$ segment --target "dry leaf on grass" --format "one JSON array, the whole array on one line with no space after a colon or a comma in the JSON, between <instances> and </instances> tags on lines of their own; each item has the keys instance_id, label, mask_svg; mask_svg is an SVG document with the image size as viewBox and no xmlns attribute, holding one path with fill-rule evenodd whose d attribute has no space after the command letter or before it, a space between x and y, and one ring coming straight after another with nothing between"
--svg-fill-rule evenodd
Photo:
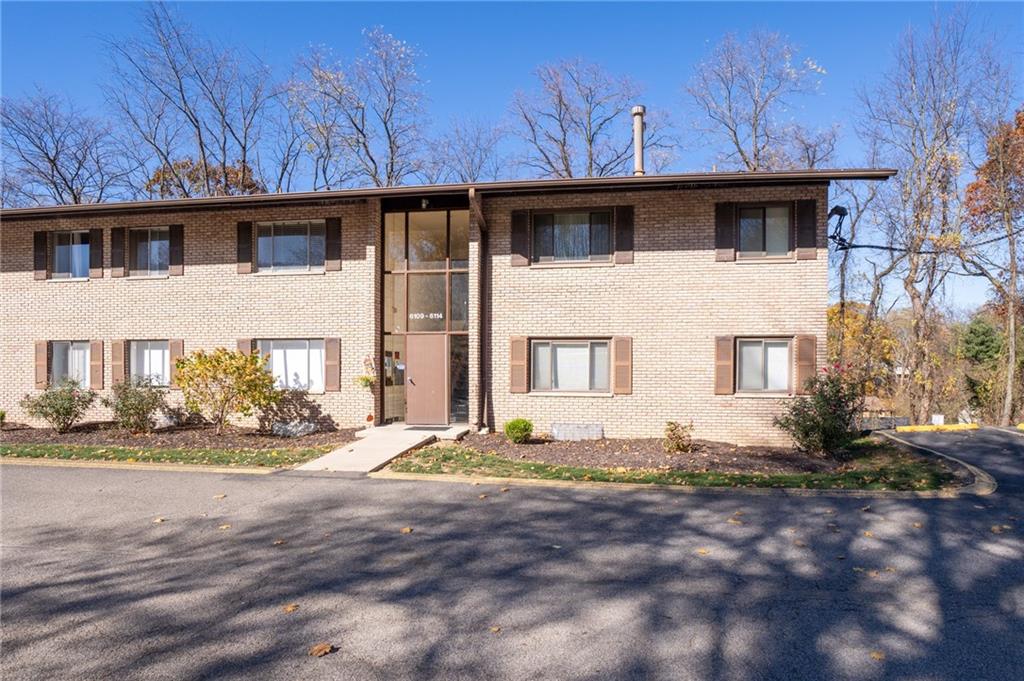
<instances>
[{"instance_id":1,"label":"dry leaf on grass","mask_svg":"<svg viewBox=\"0 0 1024 681\"><path fill-rule=\"evenodd\" d=\"M324 642L311 646L308 652L309 655L315 657L322 657L335 651L336 649L332 644Z\"/></svg>"},{"instance_id":2,"label":"dry leaf on grass","mask_svg":"<svg viewBox=\"0 0 1024 681\"><path fill-rule=\"evenodd\" d=\"M413 528L409 527L404 527L399 531L403 534L410 534L413 532Z\"/></svg>"},{"instance_id":3,"label":"dry leaf on grass","mask_svg":"<svg viewBox=\"0 0 1024 681\"><path fill-rule=\"evenodd\" d=\"M299 605L295 603L290 603L282 607L282 610L286 613L290 613L295 611L299 609Z\"/></svg>"},{"instance_id":4,"label":"dry leaf on grass","mask_svg":"<svg viewBox=\"0 0 1024 681\"><path fill-rule=\"evenodd\" d=\"M882 661L886 658L884 652L878 651L871 651L870 654L871 659L878 661Z\"/></svg>"}]
</instances>

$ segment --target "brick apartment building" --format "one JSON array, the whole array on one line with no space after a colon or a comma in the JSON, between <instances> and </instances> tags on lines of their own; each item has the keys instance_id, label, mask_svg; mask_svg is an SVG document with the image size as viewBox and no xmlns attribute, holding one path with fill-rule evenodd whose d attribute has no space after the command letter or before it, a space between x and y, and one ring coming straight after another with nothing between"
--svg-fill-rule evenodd
<instances>
[{"instance_id":1,"label":"brick apartment building","mask_svg":"<svg viewBox=\"0 0 1024 681\"><path fill-rule=\"evenodd\" d=\"M885 180L891 170L812 170L521 181L12 209L0 211L0 406L12 421L29 421L18 405L22 396L69 376L102 393L129 375L145 375L170 387L170 401L181 401L174 388L174 360L185 352L222 347L264 352L279 384L306 389L327 417L340 427L396 421L428 425L459 423L495 428L515 417L530 418L540 432L556 423L601 425L606 436L660 436L667 420L693 421L696 437L741 443L784 441L771 419L824 360L828 296L827 187L835 179ZM356 383L368 368L378 379L371 390ZM109 416L97 406L93 418Z\"/></svg>"}]
</instances>

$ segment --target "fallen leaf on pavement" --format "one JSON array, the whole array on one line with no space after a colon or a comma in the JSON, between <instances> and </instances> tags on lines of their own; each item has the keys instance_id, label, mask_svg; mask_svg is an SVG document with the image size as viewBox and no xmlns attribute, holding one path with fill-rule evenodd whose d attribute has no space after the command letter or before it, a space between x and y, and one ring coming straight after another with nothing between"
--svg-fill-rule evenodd
<instances>
[{"instance_id":1,"label":"fallen leaf on pavement","mask_svg":"<svg viewBox=\"0 0 1024 681\"><path fill-rule=\"evenodd\" d=\"M508 487L504 487L500 489L500 492L505 493L510 491L510 488Z\"/></svg>"},{"instance_id":2,"label":"fallen leaf on pavement","mask_svg":"<svg viewBox=\"0 0 1024 681\"><path fill-rule=\"evenodd\" d=\"M499 626L491 626L489 629L491 633L496 634L501 632L502 628Z\"/></svg>"},{"instance_id":3,"label":"fallen leaf on pavement","mask_svg":"<svg viewBox=\"0 0 1024 681\"><path fill-rule=\"evenodd\" d=\"M870 654L871 659L878 661L881 661L885 659L885 655L884 652L878 651L871 651Z\"/></svg>"},{"instance_id":4,"label":"fallen leaf on pavement","mask_svg":"<svg viewBox=\"0 0 1024 681\"><path fill-rule=\"evenodd\" d=\"M151 522L156 523L162 523L166 521L166 518L162 517L157 517Z\"/></svg>"},{"instance_id":5,"label":"fallen leaf on pavement","mask_svg":"<svg viewBox=\"0 0 1024 681\"><path fill-rule=\"evenodd\" d=\"M286 613L290 613L295 611L299 609L299 605L295 603L291 603L283 606L282 610Z\"/></svg>"},{"instance_id":6,"label":"fallen leaf on pavement","mask_svg":"<svg viewBox=\"0 0 1024 681\"><path fill-rule=\"evenodd\" d=\"M998 525L993 525L990 529L992 533L999 534L1003 533L1003 527L1002 527Z\"/></svg>"},{"instance_id":7,"label":"fallen leaf on pavement","mask_svg":"<svg viewBox=\"0 0 1024 681\"><path fill-rule=\"evenodd\" d=\"M278 546L286 544L286 540L282 539L276 539L272 542L274 546Z\"/></svg>"},{"instance_id":8,"label":"fallen leaf on pavement","mask_svg":"<svg viewBox=\"0 0 1024 681\"><path fill-rule=\"evenodd\" d=\"M914 522L912 526L917 529L919 529L923 527L923 523L919 522Z\"/></svg>"},{"instance_id":9,"label":"fallen leaf on pavement","mask_svg":"<svg viewBox=\"0 0 1024 681\"><path fill-rule=\"evenodd\" d=\"M404 527L399 531L403 534L409 534L413 532L413 528L409 527Z\"/></svg>"},{"instance_id":10,"label":"fallen leaf on pavement","mask_svg":"<svg viewBox=\"0 0 1024 681\"><path fill-rule=\"evenodd\" d=\"M231 525L226 523L221 525L217 528L220 530L227 530L231 528Z\"/></svg>"},{"instance_id":11,"label":"fallen leaf on pavement","mask_svg":"<svg viewBox=\"0 0 1024 681\"><path fill-rule=\"evenodd\" d=\"M489 496L486 494L480 494L478 498L482 500L487 498Z\"/></svg>"},{"instance_id":12,"label":"fallen leaf on pavement","mask_svg":"<svg viewBox=\"0 0 1024 681\"><path fill-rule=\"evenodd\" d=\"M551 545L551 548L554 549L560 549L563 547L560 545Z\"/></svg>"},{"instance_id":13,"label":"fallen leaf on pavement","mask_svg":"<svg viewBox=\"0 0 1024 681\"><path fill-rule=\"evenodd\" d=\"M324 642L313 645L309 650L308 655L316 657L322 657L331 653L336 650L332 644Z\"/></svg>"},{"instance_id":14,"label":"fallen leaf on pavement","mask_svg":"<svg viewBox=\"0 0 1024 681\"><path fill-rule=\"evenodd\" d=\"M213 496L213 499L218 500L226 498L227 494L218 494Z\"/></svg>"},{"instance_id":15,"label":"fallen leaf on pavement","mask_svg":"<svg viewBox=\"0 0 1024 681\"><path fill-rule=\"evenodd\" d=\"M871 507L869 504L868 506L862 507L860 510L863 512L869 512L871 511Z\"/></svg>"},{"instance_id":16,"label":"fallen leaf on pavement","mask_svg":"<svg viewBox=\"0 0 1024 681\"><path fill-rule=\"evenodd\" d=\"M795 546L800 547L805 547L806 545L805 541L800 540L796 540L793 542Z\"/></svg>"},{"instance_id":17,"label":"fallen leaf on pavement","mask_svg":"<svg viewBox=\"0 0 1024 681\"><path fill-rule=\"evenodd\" d=\"M706 555L710 554L710 550L706 548L698 548L696 552L700 555Z\"/></svg>"},{"instance_id":18,"label":"fallen leaf on pavement","mask_svg":"<svg viewBox=\"0 0 1024 681\"><path fill-rule=\"evenodd\" d=\"M726 522L730 524L737 525L744 525L743 521L740 520L736 518L728 518Z\"/></svg>"},{"instance_id":19,"label":"fallen leaf on pavement","mask_svg":"<svg viewBox=\"0 0 1024 681\"><path fill-rule=\"evenodd\" d=\"M873 532L869 531L864 531L863 534L866 537L874 537Z\"/></svg>"}]
</instances>

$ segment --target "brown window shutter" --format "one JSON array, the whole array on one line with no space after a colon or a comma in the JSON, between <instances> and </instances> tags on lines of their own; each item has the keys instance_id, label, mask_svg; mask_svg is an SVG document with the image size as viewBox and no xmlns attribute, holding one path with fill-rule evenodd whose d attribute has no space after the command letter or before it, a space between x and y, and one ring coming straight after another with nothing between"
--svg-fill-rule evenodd
<instances>
[{"instance_id":1,"label":"brown window shutter","mask_svg":"<svg viewBox=\"0 0 1024 681\"><path fill-rule=\"evenodd\" d=\"M325 271L337 271L341 270L341 218L327 218L325 222Z\"/></svg>"},{"instance_id":2,"label":"brown window shutter","mask_svg":"<svg viewBox=\"0 0 1024 681\"><path fill-rule=\"evenodd\" d=\"M720 336L715 338L715 395L731 394L735 393L734 386L735 375L734 366L734 336Z\"/></svg>"},{"instance_id":3,"label":"brown window shutter","mask_svg":"<svg viewBox=\"0 0 1024 681\"><path fill-rule=\"evenodd\" d=\"M89 278L103 278L103 247L104 229L89 229Z\"/></svg>"},{"instance_id":4,"label":"brown window shutter","mask_svg":"<svg viewBox=\"0 0 1024 681\"><path fill-rule=\"evenodd\" d=\"M34 279L39 280L45 280L48 275L48 255L49 233L46 231L36 231L33 235L33 251Z\"/></svg>"},{"instance_id":5,"label":"brown window shutter","mask_svg":"<svg viewBox=\"0 0 1024 681\"><path fill-rule=\"evenodd\" d=\"M168 276L179 276L183 275L183 253L184 247L183 238L184 226L180 224L169 225L169 249Z\"/></svg>"},{"instance_id":6,"label":"brown window shutter","mask_svg":"<svg viewBox=\"0 0 1024 681\"><path fill-rule=\"evenodd\" d=\"M511 217L511 266L515 267L524 266L529 266L530 262L530 211L513 211Z\"/></svg>"},{"instance_id":7,"label":"brown window shutter","mask_svg":"<svg viewBox=\"0 0 1024 681\"><path fill-rule=\"evenodd\" d=\"M510 337L510 393L527 393L529 389L529 343L527 337Z\"/></svg>"},{"instance_id":8,"label":"brown window shutter","mask_svg":"<svg viewBox=\"0 0 1024 681\"><path fill-rule=\"evenodd\" d=\"M797 246L797 260L808 260L817 258L817 213L816 200L797 200L796 204Z\"/></svg>"},{"instance_id":9,"label":"brown window shutter","mask_svg":"<svg viewBox=\"0 0 1024 681\"><path fill-rule=\"evenodd\" d=\"M126 231L123 227L111 228L111 277L124 277L126 274L126 255L125 251L126 241Z\"/></svg>"},{"instance_id":10,"label":"brown window shutter","mask_svg":"<svg viewBox=\"0 0 1024 681\"><path fill-rule=\"evenodd\" d=\"M176 388L176 362L184 356L184 345L182 339L172 339L168 341L169 351L169 364L170 370L169 383L172 388Z\"/></svg>"},{"instance_id":11,"label":"brown window shutter","mask_svg":"<svg viewBox=\"0 0 1024 681\"><path fill-rule=\"evenodd\" d=\"M112 384L116 384L123 383L126 377L127 371L127 366L126 349L127 341L123 340L115 340L111 342L111 378Z\"/></svg>"},{"instance_id":12,"label":"brown window shutter","mask_svg":"<svg viewBox=\"0 0 1024 681\"><path fill-rule=\"evenodd\" d=\"M794 390L795 394L807 394L806 383L815 376L816 368L816 336L810 335L799 335L795 337L796 355L796 370Z\"/></svg>"},{"instance_id":13,"label":"brown window shutter","mask_svg":"<svg viewBox=\"0 0 1024 681\"><path fill-rule=\"evenodd\" d=\"M734 261L736 244L735 231L735 204L730 202L715 203L715 239L716 261Z\"/></svg>"},{"instance_id":14,"label":"brown window shutter","mask_svg":"<svg viewBox=\"0 0 1024 681\"><path fill-rule=\"evenodd\" d=\"M336 392L340 390L340 370L341 366L340 349L340 338L325 338L325 391L332 392Z\"/></svg>"},{"instance_id":15,"label":"brown window shutter","mask_svg":"<svg viewBox=\"0 0 1024 681\"><path fill-rule=\"evenodd\" d=\"M237 342L237 350L242 353L246 355L250 355L252 353L254 345L254 339L239 339Z\"/></svg>"},{"instance_id":16,"label":"brown window shutter","mask_svg":"<svg viewBox=\"0 0 1024 681\"><path fill-rule=\"evenodd\" d=\"M252 256L253 248L253 223L250 221L237 222L237 273L246 274L253 272Z\"/></svg>"},{"instance_id":17,"label":"brown window shutter","mask_svg":"<svg viewBox=\"0 0 1024 681\"><path fill-rule=\"evenodd\" d=\"M619 264L632 264L634 260L634 206L617 206L615 210L615 230L614 234L615 244L614 263Z\"/></svg>"},{"instance_id":18,"label":"brown window shutter","mask_svg":"<svg viewBox=\"0 0 1024 681\"><path fill-rule=\"evenodd\" d=\"M36 341L34 347L34 367L35 371L34 378L35 388L42 390L47 388L49 376L49 341Z\"/></svg>"},{"instance_id":19,"label":"brown window shutter","mask_svg":"<svg viewBox=\"0 0 1024 681\"><path fill-rule=\"evenodd\" d=\"M632 337L613 337L612 342L613 372L613 394L627 395L632 393Z\"/></svg>"},{"instance_id":20,"label":"brown window shutter","mask_svg":"<svg viewBox=\"0 0 1024 681\"><path fill-rule=\"evenodd\" d=\"M90 342L90 353L89 382L91 390L102 390L104 386L104 378L103 374L104 366L104 359L103 355L104 349L104 345L102 340L94 340Z\"/></svg>"}]
</instances>

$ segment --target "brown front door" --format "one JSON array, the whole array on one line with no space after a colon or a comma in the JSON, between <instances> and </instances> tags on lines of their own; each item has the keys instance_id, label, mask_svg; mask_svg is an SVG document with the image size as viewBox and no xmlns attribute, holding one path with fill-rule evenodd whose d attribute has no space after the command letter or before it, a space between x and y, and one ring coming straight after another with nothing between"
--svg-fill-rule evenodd
<instances>
[{"instance_id":1,"label":"brown front door","mask_svg":"<svg viewBox=\"0 0 1024 681\"><path fill-rule=\"evenodd\" d=\"M406 336L407 355L405 381L406 393L406 423L412 425L446 425L448 421L447 379L448 369L447 336L443 334L431 334L427 335L411 334Z\"/></svg>"}]
</instances>

